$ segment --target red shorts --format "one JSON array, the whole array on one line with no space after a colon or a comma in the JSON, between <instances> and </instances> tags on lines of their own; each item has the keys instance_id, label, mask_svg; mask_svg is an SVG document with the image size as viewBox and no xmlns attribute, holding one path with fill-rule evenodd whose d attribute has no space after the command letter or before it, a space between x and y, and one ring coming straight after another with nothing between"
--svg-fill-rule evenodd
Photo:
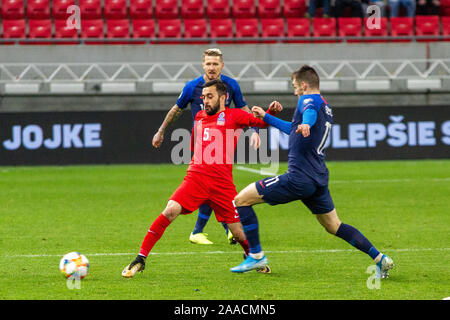
<instances>
[{"instance_id":1,"label":"red shorts","mask_svg":"<svg viewBox=\"0 0 450 320\"><path fill-rule=\"evenodd\" d=\"M183 181L169 199L178 202L183 208L182 214L189 214L196 210L203 204L207 204L213 209L218 222L233 223L240 222L239 217L232 202L237 194L234 184L229 182L223 183L208 176L193 172L188 172Z\"/></svg>"}]
</instances>

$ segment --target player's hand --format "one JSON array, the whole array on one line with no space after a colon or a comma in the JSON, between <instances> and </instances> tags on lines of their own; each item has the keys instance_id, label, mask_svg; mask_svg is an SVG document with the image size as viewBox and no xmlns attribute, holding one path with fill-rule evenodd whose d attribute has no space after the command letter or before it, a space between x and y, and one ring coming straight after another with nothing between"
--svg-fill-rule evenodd
<instances>
[{"instance_id":1,"label":"player's hand","mask_svg":"<svg viewBox=\"0 0 450 320\"><path fill-rule=\"evenodd\" d=\"M254 149L255 150L259 149L261 142L259 135L257 132L253 132L250 139L250 147L251 145Z\"/></svg>"},{"instance_id":2,"label":"player's hand","mask_svg":"<svg viewBox=\"0 0 450 320\"><path fill-rule=\"evenodd\" d=\"M266 112L260 107L258 106L253 106L252 108L252 112L255 117L261 119L263 119L265 115Z\"/></svg>"},{"instance_id":3,"label":"player's hand","mask_svg":"<svg viewBox=\"0 0 450 320\"><path fill-rule=\"evenodd\" d=\"M156 148L159 148L161 145L164 139L164 132L163 132L159 130L158 131L154 136L152 141L152 145Z\"/></svg>"},{"instance_id":4,"label":"player's hand","mask_svg":"<svg viewBox=\"0 0 450 320\"><path fill-rule=\"evenodd\" d=\"M303 137L308 137L310 134L310 126L307 124L300 124L295 132L303 135Z\"/></svg>"},{"instance_id":5,"label":"player's hand","mask_svg":"<svg viewBox=\"0 0 450 320\"><path fill-rule=\"evenodd\" d=\"M277 113L282 111L283 109L282 105L277 101L274 101L270 104L269 109L270 110L273 112Z\"/></svg>"}]
</instances>

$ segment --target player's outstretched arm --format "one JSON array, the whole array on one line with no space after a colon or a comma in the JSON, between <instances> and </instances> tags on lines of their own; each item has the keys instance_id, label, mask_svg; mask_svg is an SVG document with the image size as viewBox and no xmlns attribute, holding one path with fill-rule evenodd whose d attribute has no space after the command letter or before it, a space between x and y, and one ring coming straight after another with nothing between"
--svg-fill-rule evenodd
<instances>
[{"instance_id":1,"label":"player's outstretched arm","mask_svg":"<svg viewBox=\"0 0 450 320\"><path fill-rule=\"evenodd\" d=\"M268 110L269 114L274 115L275 115L283 110L282 104L277 101L273 101L269 106Z\"/></svg>"},{"instance_id":2,"label":"player's outstretched arm","mask_svg":"<svg viewBox=\"0 0 450 320\"><path fill-rule=\"evenodd\" d=\"M179 108L178 105L175 104L169 111L160 127L156 133L153 138L152 143L155 148L159 148L161 145L164 139L164 133L167 127L177 120L180 116L183 110L183 109Z\"/></svg>"},{"instance_id":3,"label":"player's outstretched arm","mask_svg":"<svg viewBox=\"0 0 450 320\"><path fill-rule=\"evenodd\" d=\"M252 111L255 117L262 119L263 121L269 125L273 126L284 132L288 134L290 134L292 124L290 122L282 120L274 116L273 114L276 114L277 110L282 110L282 107L280 103L275 104L275 100L271 105L268 110L268 112L266 112L261 108L257 106L252 107Z\"/></svg>"},{"instance_id":4,"label":"player's outstretched arm","mask_svg":"<svg viewBox=\"0 0 450 320\"><path fill-rule=\"evenodd\" d=\"M255 130L252 134L250 138L250 147L251 145L254 149L255 150L259 149L261 142L257 128L252 128ZM243 110L249 113L252 113L250 109L246 104L245 106L240 109Z\"/></svg>"}]
</instances>

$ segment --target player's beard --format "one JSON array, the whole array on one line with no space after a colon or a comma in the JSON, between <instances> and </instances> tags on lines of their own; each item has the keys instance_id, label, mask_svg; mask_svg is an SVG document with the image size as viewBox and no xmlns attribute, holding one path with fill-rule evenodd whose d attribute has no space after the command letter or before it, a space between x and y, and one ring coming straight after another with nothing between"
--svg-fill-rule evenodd
<instances>
[{"instance_id":1,"label":"player's beard","mask_svg":"<svg viewBox=\"0 0 450 320\"><path fill-rule=\"evenodd\" d=\"M216 73L212 73L212 74L207 73L206 76L208 81L210 81L218 79L218 77L216 77Z\"/></svg>"},{"instance_id":2,"label":"player's beard","mask_svg":"<svg viewBox=\"0 0 450 320\"><path fill-rule=\"evenodd\" d=\"M205 107L205 110L207 114L207 115L211 116L217 113L220 108L220 102L218 101L214 107L209 108L209 112Z\"/></svg>"}]
</instances>

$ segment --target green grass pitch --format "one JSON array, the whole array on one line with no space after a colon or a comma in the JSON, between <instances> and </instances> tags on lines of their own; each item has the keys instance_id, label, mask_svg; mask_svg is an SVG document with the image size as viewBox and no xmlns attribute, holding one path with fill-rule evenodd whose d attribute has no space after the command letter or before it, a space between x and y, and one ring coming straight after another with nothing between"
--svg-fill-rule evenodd
<instances>
[{"instance_id":1,"label":"green grass pitch","mask_svg":"<svg viewBox=\"0 0 450 320\"><path fill-rule=\"evenodd\" d=\"M192 245L187 239L194 226L197 215L180 216L167 230L149 257L146 270L132 279L123 279L120 272L135 256L149 226L166 205L168 198L184 178L186 166L163 165L77 166L51 167L0 167L0 299L161 299L165 300L228 299L248 300L355 299L440 299L450 296L450 160L425 161L329 162L331 193L341 220L356 227L381 251L391 256L396 263L390 278L382 281L379 288L369 289L367 268L373 264L370 258L340 239L326 233L302 203L298 202L272 207L265 204L255 206L260 225L260 238L274 273L267 275L257 273L233 274L228 270L242 261L241 247L227 244L223 227L212 217L205 230L214 244L209 246ZM80 289L69 289L58 268L60 258L70 251L79 251L88 257L91 267L88 276L81 281ZM234 169L234 179L238 191L250 183L263 178L258 174ZM281 164L280 173L287 167Z\"/></svg>"}]
</instances>

